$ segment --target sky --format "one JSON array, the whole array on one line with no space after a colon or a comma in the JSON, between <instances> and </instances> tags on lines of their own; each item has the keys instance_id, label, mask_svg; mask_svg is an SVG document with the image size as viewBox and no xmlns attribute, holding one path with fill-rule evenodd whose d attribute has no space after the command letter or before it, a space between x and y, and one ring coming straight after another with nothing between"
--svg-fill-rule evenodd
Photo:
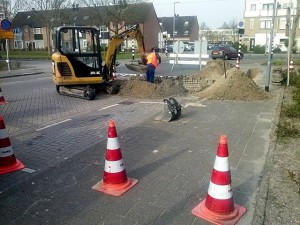
<instances>
[{"instance_id":1,"label":"sky","mask_svg":"<svg viewBox=\"0 0 300 225\"><path fill-rule=\"evenodd\" d=\"M147 2L152 2L156 11L158 17L173 17L174 11L174 2L179 2L175 4L175 14L179 14L179 16L197 16L199 25L204 22L211 29L216 29L222 26L224 22L228 23L232 20L235 19L237 23L243 19L244 0L150 0Z\"/></svg>"}]
</instances>

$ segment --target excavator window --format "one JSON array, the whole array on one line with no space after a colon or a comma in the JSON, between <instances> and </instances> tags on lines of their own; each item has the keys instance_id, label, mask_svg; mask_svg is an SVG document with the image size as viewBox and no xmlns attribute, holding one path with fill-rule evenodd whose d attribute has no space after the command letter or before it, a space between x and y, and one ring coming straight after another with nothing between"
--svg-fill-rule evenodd
<instances>
[{"instance_id":1,"label":"excavator window","mask_svg":"<svg viewBox=\"0 0 300 225\"><path fill-rule=\"evenodd\" d=\"M78 77L86 76L87 73L89 76L98 75L98 77L102 68L102 61L100 49L99 30L93 27L87 27L65 26L63 27L59 27L56 32L56 37L57 49L61 55L65 55L68 59L74 68L75 74Z\"/></svg>"}]
</instances>

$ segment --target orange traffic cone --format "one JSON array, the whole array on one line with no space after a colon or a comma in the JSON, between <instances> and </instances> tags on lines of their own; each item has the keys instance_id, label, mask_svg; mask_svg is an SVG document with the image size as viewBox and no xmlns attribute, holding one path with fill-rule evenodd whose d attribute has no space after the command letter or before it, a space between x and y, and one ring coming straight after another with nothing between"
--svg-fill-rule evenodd
<instances>
[{"instance_id":1,"label":"orange traffic cone","mask_svg":"<svg viewBox=\"0 0 300 225\"><path fill-rule=\"evenodd\" d=\"M4 122L2 116L0 116L0 174L3 174L11 172L17 170L22 169L25 167L20 161L15 158L11 144L7 131L6 131Z\"/></svg>"},{"instance_id":2,"label":"orange traffic cone","mask_svg":"<svg viewBox=\"0 0 300 225\"><path fill-rule=\"evenodd\" d=\"M109 121L108 136L105 165L103 179L91 188L99 192L103 192L115 196L120 196L136 184L138 183L138 180L131 178L127 178L126 172L123 161L120 147L115 126L114 122L115 121L111 120Z\"/></svg>"},{"instance_id":3,"label":"orange traffic cone","mask_svg":"<svg viewBox=\"0 0 300 225\"><path fill-rule=\"evenodd\" d=\"M4 96L3 97L1 86L0 89L0 104L5 104L9 102L5 101Z\"/></svg>"},{"instance_id":4,"label":"orange traffic cone","mask_svg":"<svg viewBox=\"0 0 300 225\"><path fill-rule=\"evenodd\" d=\"M227 225L236 224L246 211L246 208L233 203L233 192L231 186L231 176L228 161L228 153L227 140L225 135L222 135L220 138L219 144L210 182L207 195L205 200L204 200L192 210L193 214L203 219L215 224L222 224Z\"/></svg>"}]
</instances>

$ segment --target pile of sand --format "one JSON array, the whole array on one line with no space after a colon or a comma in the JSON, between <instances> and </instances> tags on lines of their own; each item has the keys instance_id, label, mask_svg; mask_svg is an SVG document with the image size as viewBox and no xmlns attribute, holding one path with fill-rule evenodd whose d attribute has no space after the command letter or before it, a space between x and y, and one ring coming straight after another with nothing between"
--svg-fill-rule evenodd
<instances>
[{"instance_id":1,"label":"pile of sand","mask_svg":"<svg viewBox=\"0 0 300 225\"><path fill-rule=\"evenodd\" d=\"M142 79L132 79L130 80L124 81L120 87L119 95L128 97L132 97L144 99L156 99L172 97L179 96L185 96L188 94L188 90L184 88L183 84L180 80L166 79L161 80L160 83L150 83Z\"/></svg>"},{"instance_id":2,"label":"pile of sand","mask_svg":"<svg viewBox=\"0 0 300 225\"><path fill-rule=\"evenodd\" d=\"M213 84L202 91L195 94L194 95L201 98L211 99L226 100L263 100L267 98L267 95L262 88L256 85L254 81L241 71L235 68L231 68L233 69L227 70L226 77L223 75L217 80Z\"/></svg>"},{"instance_id":3,"label":"pile of sand","mask_svg":"<svg viewBox=\"0 0 300 225\"><path fill-rule=\"evenodd\" d=\"M132 79L123 81L120 87L119 95L127 97L146 99L158 99L179 96L186 96L189 94L201 98L211 99L228 100L262 100L267 98L267 95L263 89L257 85L252 79L256 77L261 72L257 69L251 69L245 74L241 71L235 68L235 66L227 61L219 60L210 60L202 71L191 76L192 78L199 79L199 78L212 80L216 81L211 85L203 90L194 92L190 92L183 86L183 78L173 79L164 79L156 80L156 83L152 84L145 81L145 77L133 77ZM226 67L226 78L224 72Z\"/></svg>"},{"instance_id":4,"label":"pile of sand","mask_svg":"<svg viewBox=\"0 0 300 225\"><path fill-rule=\"evenodd\" d=\"M214 80L218 80L225 72L225 68L226 70L226 71L234 67L235 66L227 61L226 61L219 59L215 59L217 60L212 60L208 61L206 66L205 66L203 70L199 71L199 72L192 75L193 78L209 79Z\"/></svg>"}]
</instances>

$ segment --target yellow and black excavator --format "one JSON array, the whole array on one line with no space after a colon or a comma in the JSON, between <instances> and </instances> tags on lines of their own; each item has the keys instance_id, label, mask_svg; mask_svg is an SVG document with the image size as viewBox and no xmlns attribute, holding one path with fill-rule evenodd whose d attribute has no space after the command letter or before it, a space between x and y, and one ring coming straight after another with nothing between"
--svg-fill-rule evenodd
<instances>
[{"instance_id":1,"label":"yellow and black excavator","mask_svg":"<svg viewBox=\"0 0 300 225\"><path fill-rule=\"evenodd\" d=\"M56 46L57 52L53 53L51 57L52 58L53 70L52 80L56 86L56 89L59 94L72 96L92 100L96 97L98 91L104 89L107 93L112 94L116 93L119 88L114 80L114 76L116 65L116 60L117 50L124 40L128 38L132 38L136 39L138 46L138 50L141 58L137 67L131 66L132 70L138 70L137 68L141 67L145 68L146 61L145 58L145 50L142 32L141 32L139 25L135 25L121 33L111 37L108 46L105 57L105 61L103 66L100 45L100 32L96 27L76 26L62 26L56 29Z\"/></svg>"}]
</instances>

